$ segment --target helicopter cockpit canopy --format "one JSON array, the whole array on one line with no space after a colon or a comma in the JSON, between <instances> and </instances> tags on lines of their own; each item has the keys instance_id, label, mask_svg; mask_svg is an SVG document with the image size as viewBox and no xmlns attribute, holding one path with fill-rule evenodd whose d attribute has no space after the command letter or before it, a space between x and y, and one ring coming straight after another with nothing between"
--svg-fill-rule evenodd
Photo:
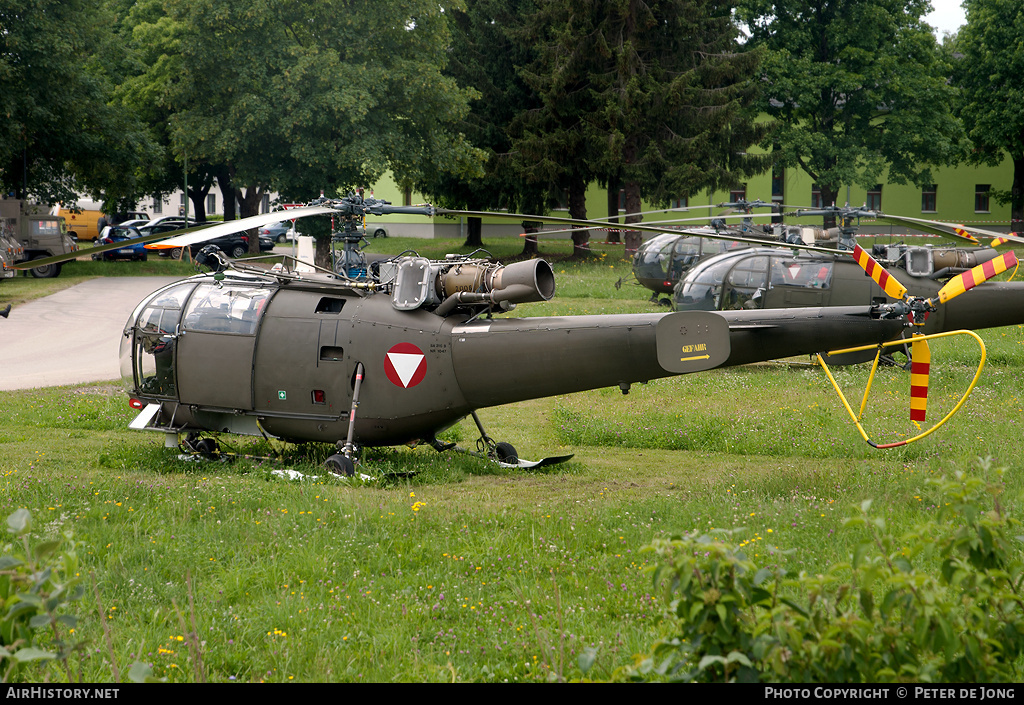
<instances>
[{"instance_id":1,"label":"helicopter cockpit canopy","mask_svg":"<svg viewBox=\"0 0 1024 705\"><path fill-rule=\"evenodd\" d=\"M767 292L778 289L820 291L831 287L834 262L831 258L794 253L767 248L754 248L721 254L698 264L677 284L674 294L676 310L726 310L764 308Z\"/></svg>"},{"instance_id":2,"label":"helicopter cockpit canopy","mask_svg":"<svg viewBox=\"0 0 1024 705\"><path fill-rule=\"evenodd\" d=\"M173 397L177 395L175 344L180 334L189 331L222 333L243 336L254 336L267 301L276 289L258 279L242 277L221 281L194 279L178 282L157 291L139 305L126 323L120 347L120 362L122 381L129 390L152 396Z\"/></svg>"},{"instance_id":3,"label":"helicopter cockpit canopy","mask_svg":"<svg viewBox=\"0 0 1024 705\"><path fill-rule=\"evenodd\" d=\"M635 276L639 279L664 280L667 287L702 257L724 252L746 245L724 240L714 240L694 235L685 235L677 233L663 233L644 243L635 253L633 267Z\"/></svg>"}]
</instances>

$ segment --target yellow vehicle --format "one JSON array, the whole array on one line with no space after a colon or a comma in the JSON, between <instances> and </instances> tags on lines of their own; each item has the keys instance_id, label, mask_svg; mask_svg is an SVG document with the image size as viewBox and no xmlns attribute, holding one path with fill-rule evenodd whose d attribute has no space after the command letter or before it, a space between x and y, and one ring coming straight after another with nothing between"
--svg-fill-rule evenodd
<instances>
[{"instance_id":1,"label":"yellow vehicle","mask_svg":"<svg viewBox=\"0 0 1024 705\"><path fill-rule=\"evenodd\" d=\"M56 213L65 219L67 232L78 240L95 240L101 236L103 227L120 223L128 219L149 220L149 214L143 211L131 211L118 213L113 216L107 215L97 208L80 208L70 209L62 207Z\"/></svg>"},{"instance_id":2,"label":"yellow vehicle","mask_svg":"<svg viewBox=\"0 0 1024 705\"><path fill-rule=\"evenodd\" d=\"M73 210L61 207L57 214L64 218L65 223L68 233L80 241L85 240L94 240L99 236L98 221L103 214L100 210L93 210L77 209Z\"/></svg>"}]
</instances>

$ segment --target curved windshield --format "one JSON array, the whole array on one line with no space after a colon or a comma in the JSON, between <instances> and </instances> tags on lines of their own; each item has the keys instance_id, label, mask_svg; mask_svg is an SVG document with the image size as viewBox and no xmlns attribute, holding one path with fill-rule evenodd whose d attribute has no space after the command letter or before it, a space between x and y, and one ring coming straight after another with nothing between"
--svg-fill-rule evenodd
<instances>
[{"instance_id":1,"label":"curved windshield","mask_svg":"<svg viewBox=\"0 0 1024 705\"><path fill-rule=\"evenodd\" d=\"M185 329L189 330L253 335L256 331L258 321L271 290L251 287L227 286L218 283L200 284L190 300L184 318Z\"/></svg>"},{"instance_id":2,"label":"curved windshield","mask_svg":"<svg viewBox=\"0 0 1024 705\"><path fill-rule=\"evenodd\" d=\"M720 241L711 245L724 248L728 251L697 263L676 286L674 297L676 310L711 310L760 307L760 299L768 277L770 250L764 248L752 249L745 245L739 245L740 249L735 251L736 243Z\"/></svg>"},{"instance_id":3,"label":"curved windshield","mask_svg":"<svg viewBox=\"0 0 1024 705\"><path fill-rule=\"evenodd\" d=\"M760 308L763 303L763 297L768 278L768 269L769 259L767 255L759 255L740 259L730 271L727 280L726 297L722 304L722 309L745 309Z\"/></svg>"},{"instance_id":4,"label":"curved windshield","mask_svg":"<svg viewBox=\"0 0 1024 705\"><path fill-rule=\"evenodd\" d=\"M121 344L120 359L122 381L129 390L159 396L174 396L176 392L176 382L174 366L174 345L184 303L197 284L188 281L178 283L157 292L138 306L127 323Z\"/></svg>"},{"instance_id":5,"label":"curved windshield","mask_svg":"<svg viewBox=\"0 0 1024 705\"><path fill-rule=\"evenodd\" d=\"M732 259L713 258L694 267L686 277L677 287L675 301L677 310L717 310L721 301L723 282L732 264Z\"/></svg>"},{"instance_id":6,"label":"curved windshield","mask_svg":"<svg viewBox=\"0 0 1024 705\"><path fill-rule=\"evenodd\" d=\"M672 244L678 239L678 235L666 233L657 236L645 243L639 248L634 256L634 268L636 276L644 278L661 279L665 278L672 251Z\"/></svg>"}]
</instances>

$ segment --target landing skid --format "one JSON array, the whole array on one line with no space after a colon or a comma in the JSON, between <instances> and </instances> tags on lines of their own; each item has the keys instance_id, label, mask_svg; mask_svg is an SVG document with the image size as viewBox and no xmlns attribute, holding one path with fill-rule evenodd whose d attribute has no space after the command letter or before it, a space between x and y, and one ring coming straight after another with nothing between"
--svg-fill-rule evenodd
<instances>
[{"instance_id":1,"label":"landing skid","mask_svg":"<svg viewBox=\"0 0 1024 705\"><path fill-rule=\"evenodd\" d=\"M501 467L510 468L530 469L544 467L558 464L566 462L575 456L573 454L559 456L555 456L544 458L538 461L530 461L517 458L512 462L500 460L485 453L471 450L457 446L450 448L450 450L460 453L492 461Z\"/></svg>"},{"instance_id":2,"label":"landing skid","mask_svg":"<svg viewBox=\"0 0 1024 705\"><path fill-rule=\"evenodd\" d=\"M502 467L528 469L543 467L568 461L573 455L547 457L538 461L530 461L519 458L518 453L512 445L506 442L496 442L488 436L476 412L470 414L480 433L480 437L476 443L477 448L475 451L459 447L454 443L443 443L435 438L431 444L437 451L453 450L457 452L489 460L496 463Z\"/></svg>"}]
</instances>

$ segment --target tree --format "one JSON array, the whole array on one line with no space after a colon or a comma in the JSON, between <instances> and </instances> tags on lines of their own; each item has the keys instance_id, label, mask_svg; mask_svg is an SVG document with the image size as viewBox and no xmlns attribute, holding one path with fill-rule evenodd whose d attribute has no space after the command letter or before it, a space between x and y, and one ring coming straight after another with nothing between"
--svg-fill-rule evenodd
<instances>
[{"instance_id":1,"label":"tree","mask_svg":"<svg viewBox=\"0 0 1024 705\"><path fill-rule=\"evenodd\" d=\"M536 11L529 14L519 36L521 42L536 48L534 60L520 68L520 73L539 100L537 105L519 115L510 127L515 165L527 181L553 192L572 218L587 219L585 192L589 183L603 175L594 167L604 148L586 122L597 108L590 89L591 78L597 67L594 62L593 24L601 2L563 2L538 0ZM573 257L583 257L589 253L589 230L579 228L572 231Z\"/></svg>"},{"instance_id":2,"label":"tree","mask_svg":"<svg viewBox=\"0 0 1024 705\"><path fill-rule=\"evenodd\" d=\"M926 184L930 181L929 165L947 163L956 153L963 131L952 113L953 89L947 84L948 66L942 61L931 29L920 19L929 6L927 0L740 0L737 16L750 28L750 43L769 50L763 66L764 95L760 108L778 122L778 128L763 145L773 149L783 167L801 167L820 188L824 204L836 202L841 185L855 183L868 187L881 181L886 168L889 182Z\"/></svg>"},{"instance_id":3,"label":"tree","mask_svg":"<svg viewBox=\"0 0 1024 705\"><path fill-rule=\"evenodd\" d=\"M520 114L539 105L539 101L520 76L518 67L533 60L534 52L531 45L518 39L520 27L534 7L533 0L469 0L464 11L456 10L449 11L452 29L450 59L445 72L461 85L471 87L475 93L468 113L458 126L470 142L487 156L480 174L439 173L433 181L416 183L416 187L444 207L479 211L503 208L513 212L542 213L551 205L547 186L523 179L512 155L510 126ZM470 218L466 246L482 246L481 218ZM536 239L526 238L524 254L536 253Z\"/></svg>"},{"instance_id":4,"label":"tree","mask_svg":"<svg viewBox=\"0 0 1024 705\"><path fill-rule=\"evenodd\" d=\"M769 129L758 123L752 107L758 92L752 77L761 53L742 50L731 14L732 3L719 0L615 0L605 3L596 23L597 52L603 65L592 81L598 108L588 123L608 147L598 168L604 173L617 175L625 191L626 224L640 222L641 196L659 206L702 189L716 189L738 184L743 177L766 170L770 158L747 154L748 147L764 138ZM640 232L627 230L625 246L627 255L634 253L642 240Z\"/></svg>"},{"instance_id":5,"label":"tree","mask_svg":"<svg viewBox=\"0 0 1024 705\"><path fill-rule=\"evenodd\" d=\"M954 68L953 77L961 92L957 113L964 123L973 146L967 157L972 164L1000 165L1008 153L1013 163L1013 179L1010 191L993 190L992 194L1001 202L1009 201L1011 205L1011 231L1024 230L1024 106L1024 52L1021 48L1021 39L1024 35L1024 9L1018 0L966 0L967 24L960 30L953 43Z\"/></svg>"},{"instance_id":6,"label":"tree","mask_svg":"<svg viewBox=\"0 0 1024 705\"><path fill-rule=\"evenodd\" d=\"M0 0L0 187L19 196L31 195L47 203L76 201L78 191L116 184L120 192L130 190L138 167L154 154L154 147L140 122L131 114L119 110L109 103L112 87L109 58L115 50L110 14L95 0L40 0L30 3L17 0Z\"/></svg>"},{"instance_id":7,"label":"tree","mask_svg":"<svg viewBox=\"0 0 1024 705\"><path fill-rule=\"evenodd\" d=\"M427 0L352 3L333 0L311 4L297 0L239 0L228 4L215 0L167 0L168 15L181 25L182 74L170 94L183 108L172 115L172 141L176 154L188 149L190 157L231 166L234 186L245 191L240 201L242 217L249 215L263 193L275 189L284 197L306 200L323 191L329 194L375 182L389 169L400 182L417 182L445 172L473 171L479 162L477 151L451 127L465 115L468 94L442 73L448 45L447 17L440 6ZM330 242L325 238L317 239L317 262L326 264Z\"/></svg>"},{"instance_id":8,"label":"tree","mask_svg":"<svg viewBox=\"0 0 1024 705\"><path fill-rule=\"evenodd\" d=\"M766 169L767 158L747 155L747 148L765 135L766 127L757 124L752 108L757 88L751 79L759 57L740 46L728 3L715 0L580 0L569 2L544 0L540 14L540 57L528 73L532 85L542 97L544 107L528 118L526 134L517 146L532 165L533 177L559 178L568 185L570 215L577 217L585 186L594 179L612 185L620 181L626 193L626 213L639 213L642 198L667 205L670 200L706 188L736 184L745 175ZM637 231L627 231L626 253L634 252L642 238ZM641 220L638 214L626 217L627 224Z\"/></svg>"}]
</instances>

